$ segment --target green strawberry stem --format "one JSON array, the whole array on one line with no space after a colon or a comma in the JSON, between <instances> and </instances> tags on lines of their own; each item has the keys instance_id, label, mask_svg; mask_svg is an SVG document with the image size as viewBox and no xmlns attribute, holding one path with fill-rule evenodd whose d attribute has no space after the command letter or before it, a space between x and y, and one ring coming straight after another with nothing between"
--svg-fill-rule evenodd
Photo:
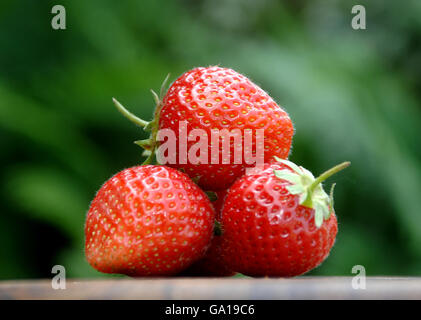
<instances>
[{"instance_id":1,"label":"green strawberry stem","mask_svg":"<svg viewBox=\"0 0 421 320\"><path fill-rule=\"evenodd\" d=\"M135 124L141 127L146 131L151 132L149 139L139 140L133 142L145 150L144 155L147 155L147 159L141 165L151 164L154 159L155 155L155 151L157 143L156 140L158 130L159 118L162 106L163 106L162 100L170 75L169 73L161 85L159 97L152 89L151 91L156 104L154 115L155 117L152 121L148 122L136 116L129 111L119 102L114 98L112 98L114 104L119 112L128 119Z\"/></svg>"},{"instance_id":2,"label":"green strawberry stem","mask_svg":"<svg viewBox=\"0 0 421 320\"><path fill-rule=\"evenodd\" d=\"M143 165L147 165L152 164L154 158L154 154L155 153L151 152L146 159L142 164Z\"/></svg>"},{"instance_id":3,"label":"green strawberry stem","mask_svg":"<svg viewBox=\"0 0 421 320\"><path fill-rule=\"evenodd\" d=\"M120 113L132 122L141 127L144 128L149 125L149 122L143 120L133 114L129 111L123 106L122 106L120 102L119 102L114 98L112 98L113 101L116 107Z\"/></svg>"},{"instance_id":4,"label":"green strawberry stem","mask_svg":"<svg viewBox=\"0 0 421 320\"><path fill-rule=\"evenodd\" d=\"M136 144L146 150L151 150L152 148L152 143L151 139L145 139L143 140L138 140L134 142Z\"/></svg>"},{"instance_id":5,"label":"green strawberry stem","mask_svg":"<svg viewBox=\"0 0 421 320\"><path fill-rule=\"evenodd\" d=\"M335 166L332 168L326 171L319 176L314 181L308 188L308 194L306 200L301 204L304 206L312 208L313 207L312 200L312 194L315 189L317 186L328 178L340 171L348 167L351 163L348 161Z\"/></svg>"}]
</instances>

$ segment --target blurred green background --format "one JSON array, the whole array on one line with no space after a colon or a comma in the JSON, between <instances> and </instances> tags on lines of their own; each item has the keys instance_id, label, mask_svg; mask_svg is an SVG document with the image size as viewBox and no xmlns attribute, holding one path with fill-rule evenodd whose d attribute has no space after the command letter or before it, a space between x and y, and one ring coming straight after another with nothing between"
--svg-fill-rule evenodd
<instances>
[{"instance_id":1,"label":"blurred green background","mask_svg":"<svg viewBox=\"0 0 421 320\"><path fill-rule=\"evenodd\" d=\"M121 169L141 163L141 150L131 142L142 137L143 133L118 114L111 102L113 95L142 118L150 119L154 105L149 89L157 89L169 71L173 80L181 73L196 66L219 65L232 68L248 76L272 95L277 102L286 108L295 124L296 132L291 159L317 174L344 160L352 161L351 167L332 180L337 182L335 205L339 221L337 242L328 260L310 274L351 275L352 265L364 265L368 275L421 275L421 18L421 0L408 0L403 4L394 1L270 0L141 1L81 0L40 1L32 0L1 0L0 8L0 279L50 277L53 264L65 265L69 277L103 276L92 269L84 260L83 245L84 216L96 191L105 180ZM351 7L356 4L364 4L367 11L367 30L354 31L351 27ZM53 30L51 9L54 4L64 5L67 11L67 30Z\"/></svg>"}]
</instances>

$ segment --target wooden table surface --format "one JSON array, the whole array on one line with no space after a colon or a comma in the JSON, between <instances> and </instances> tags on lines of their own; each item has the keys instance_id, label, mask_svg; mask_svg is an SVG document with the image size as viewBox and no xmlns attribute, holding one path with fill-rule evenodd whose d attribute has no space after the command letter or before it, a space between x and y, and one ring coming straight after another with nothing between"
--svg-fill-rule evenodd
<instances>
[{"instance_id":1,"label":"wooden table surface","mask_svg":"<svg viewBox=\"0 0 421 320\"><path fill-rule=\"evenodd\" d=\"M0 299L155 299L208 299L212 300L239 299L421 299L421 278L375 277L366 277L366 289L353 290L351 277L301 277L292 279L264 278L257 279L249 278L180 278L136 279L82 280L67 279L66 289L52 290L51 280L9 281L0 282Z\"/></svg>"}]
</instances>

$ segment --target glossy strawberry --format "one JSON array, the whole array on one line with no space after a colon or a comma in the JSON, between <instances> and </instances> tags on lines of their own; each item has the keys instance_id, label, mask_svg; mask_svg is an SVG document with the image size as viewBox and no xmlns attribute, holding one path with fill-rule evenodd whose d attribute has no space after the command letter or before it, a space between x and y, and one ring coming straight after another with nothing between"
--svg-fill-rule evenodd
<instances>
[{"instance_id":1,"label":"glossy strawberry","mask_svg":"<svg viewBox=\"0 0 421 320\"><path fill-rule=\"evenodd\" d=\"M92 202L86 218L85 233L85 251L88 262L97 270L107 273L119 273L132 276L171 275L179 272L203 256L209 245L212 237L215 215L214 210L206 194L184 174L174 169L162 166L147 165L123 170L107 181L98 192Z\"/></svg>"},{"instance_id":2,"label":"glossy strawberry","mask_svg":"<svg viewBox=\"0 0 421 320\"><path fill-rule=\"evenodd\" d=\"M231 276L235 274L227 265L225 261L223 260L225 248L223 246L224 242L223 235L223 231L218 224L218 229L215 233L211 243L210 247L203 258L196 262L190 267L181 274L187 276L211 276L220 277ZM227 190L217 192L217 199L214 201L212 203L215 209L218 221L220 221L221 217L222 208L227 194Z\"/></svg>"},{"instance_id":3,"label":"glossy strawberry","mask_svg":"<svg viewBox=\"0 0 421 320\"><path fill-rule=\"evenodd\" d=\"M122 113L134 122L152 131L151 138L137 143L143 146L152 155L160 144L157 155L160 162L184 171L192 178L198 181L199 185L206 190L223 190L227 188L239 177L244 173L245 167L254 166L257 160L256 156L262 155L262 164L275 156L282 158L287 158L290 150L292 138L294 131L292 123L287 113L264 91L246 77L230 69L218 67L200 67L187 72L180 76L169 88L162 101L156 97L157 103L155 118L152 122L147 123L135 117L114 100L115 104ZM228 146L229 152L223 153L223 143L213 143L216 149L212 149L212 132L220 132L224 129L233 134L237 134L240 139L236 144L234 139L225 135L226 141L231 140ZM204 157L194 160L188 152L199 141L199 137L195 135L194 129L201 129L206 137L204 150L196 153ZM175 133L172 143L165 145L165 137L159 137L156 132L168 129ZM263 143L256 144L259 128L262 133ZM246 146L245 139L246 133L250 134L252 143ZM186 131L186 138L182 138L180 132ZM235 158L235 154L239 154L241 158ZM161 142L157 142L157 136ZM174 156L171 160L168 156Z\"/></svg>"},{"instance_id":4,"label":"glossy strawberry","mask_svg":"<svg viewBox=\"0 0 421 320\"><path fill-rule=\"evenodd\" d=\"M232 270L251 276L295 276L305 273L319 265L328 255L334 243L337 232L337 221L333 208L333 200L324 191L320 183L330 175L346 167L349 163L342 164L326 172L316 179L309 171L288 161L279 159L279 163L267 164L264 169L243 177L236 181L230 189L226 198L222 214L222 222L224 233L225 258Z\"/></svg>"}]
</instances>

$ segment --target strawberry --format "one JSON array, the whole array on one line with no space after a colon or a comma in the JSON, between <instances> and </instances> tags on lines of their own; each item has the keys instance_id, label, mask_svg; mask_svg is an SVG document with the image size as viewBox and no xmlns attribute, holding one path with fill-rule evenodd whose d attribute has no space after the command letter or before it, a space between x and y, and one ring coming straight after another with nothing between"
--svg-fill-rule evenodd
<instances>
[{"instance_id":1,"label":"strawberry","mask_svg":"<svg viewBox=\"0 0 421 320\"><path fill-rule=\"evenodd\" d=\"M231 276L235 274L227 265L222 258L224 255L224 250L223 243L224 245L223 232L220 228L216 230L210 247L203 258L196 262L190 267L181 274L184 276ZM216 212L216 218L219 222L221 218L222 209L225 198L227 194L227 190L225 190L216 192L217 199L212 202Z\"/></svg>"},{"instance_id":2,"label":"strawberry","mask_svg":"<svg viewBox=\"0 0 421 320\"><path fill-rule=\"evenodd\" d=\"M333 209L332 188L330 198L324 191L321 184L327 177L348 166L348 161L329 170L316 179L309 171L289 161L277 158L278 163L266 164L263 169L244 176L237 180L230 189L226 198L222 213L222 222L224 233L225 260L231 269L249 276L295 276L305 273L319 265L328 255L334 243L337 232L337 219Z\"/></svg>"},{"instance_id":3,"label":"strawberry","mask_svg":"<svg viewBox=\"0 0 421 320\"><path fill-rule=\"evenodd\" d=\"M203 256L209 245L212 237L215 215L214 210L206 194L183 173L171 168L160 166L147 165L126 169L120 172L107 181L100 189L92 202L86 218L85 233L86 238L85 251L88 262L97 270L107 273L119 273L131 276L164 275L171 275L179 272Z\"/></svg>"},{"instance_id":4,"label":"strawberry","mask_svg":"<svg viewBox=\"0 0 421 320\"><path fill-rule=\"evenodd\" d=\"M288 115L268 94L246 77L230 69L213 66L196 68L181 75L170 87L162 100L154 93L157 105L154 120L148 123L133 115L114 99L117 108L127 117L140 126L152 131L151 138L136 142L146 149L151 159L156 150L158 162L180 169L185 172L205 190L225 190L245 172L245 168L253 166L258 162L262 164L275 156L287 158L290 150L294 127ZM158 131L171 130L174 134L171 141L165 145L165 137L160 137ZM203 142L204 147L197 152L187 153L199 142ZM223 138L212 143L212 135L218 131ZM224 150L222 139L229 142ZM203 130L199 136L193 129ZM260 130L262 140L257 140ZM186 131L185 138L179 134ZM231 139L226 133L233 134ZM252 138L247 141L247 134ZM233 136L238 136L237 143ZM161 89L161 97L165 90ZM224 135L223 129L228 130ZM246 145L246 141L252 142Z\"/></svg>"}]
</instances>

